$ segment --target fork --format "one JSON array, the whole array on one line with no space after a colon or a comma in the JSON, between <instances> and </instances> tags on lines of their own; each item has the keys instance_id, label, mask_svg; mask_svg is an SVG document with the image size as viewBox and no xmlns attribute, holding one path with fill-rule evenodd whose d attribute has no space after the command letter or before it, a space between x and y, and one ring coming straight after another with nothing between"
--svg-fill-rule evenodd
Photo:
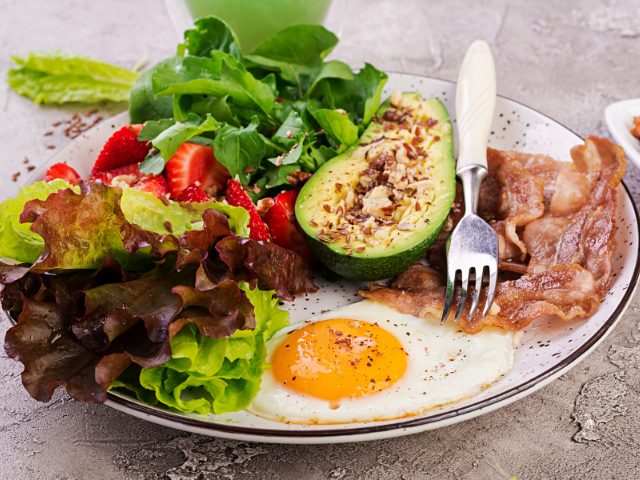
<instances>
[{"instance_id":1,"label":"fork","mask_svg":"<svg viewBox=\"0 0 640 480\"><path fill-rule=\"evenodd\" d=\"M454 321L456 324L463 313L466 301L471 270L475 270L475 290L468 318L473 317L477 309L485 269L488 269L489 277L488 295L483 313L483 319L487 314L494 298L497 280L498 264L498 234L483 220L476 214L481 184L488 174L486 150L496 99L496 81L494 60L489 46L485 41L477 40L468 49L462 64L458 80L456 95L456 112L459 142L459 154L457 163L456 174L462 185L465 207L465 214L447 240L447 291L441 323L445 322L451 310L457 272L461 271L461 295Z\"/></svg>"}]
</instances>

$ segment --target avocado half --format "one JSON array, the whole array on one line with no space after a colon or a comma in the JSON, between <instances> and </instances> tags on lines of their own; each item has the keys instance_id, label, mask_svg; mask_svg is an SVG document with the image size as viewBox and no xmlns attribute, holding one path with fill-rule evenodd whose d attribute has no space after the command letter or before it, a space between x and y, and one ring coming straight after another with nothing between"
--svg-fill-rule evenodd
<instances>
[{"instance_id":1,"label":"avocado half","mask_svg":"<svg viewBox=\"0 0 640 480\"><path fill-rule=\"evenodd\" d=\"M426 210L412 231L403 233L401 238L389 244L385 242L363 249L345 248L344 241L328 242L318 238L318 232L327 227L318 222L318 205L327 202L327 198L338 197L335 184L345 184L358 178L359 172L367 166L367 161L357 157L357 150L382 135L398 134L399 130L384 131L381 123L373 121L356 144L323 165L303 187L296 202L295 213L309 247L322 263L331 270L347 278L370 281L392 277L400 273L422 256L437 238L447 220L455 194L455 163L453 155L453 136L448 111L438 99L420 101L417 93L403 93L403 104L415 109L421 104L420 109L438 122L435 133L440 139L431 143L428 152L432 167L430 171L433 185L429 192L433 194ZM377 114L380 120L391 106L389 99L380 106Z\"/></svg>"}]
</instances>

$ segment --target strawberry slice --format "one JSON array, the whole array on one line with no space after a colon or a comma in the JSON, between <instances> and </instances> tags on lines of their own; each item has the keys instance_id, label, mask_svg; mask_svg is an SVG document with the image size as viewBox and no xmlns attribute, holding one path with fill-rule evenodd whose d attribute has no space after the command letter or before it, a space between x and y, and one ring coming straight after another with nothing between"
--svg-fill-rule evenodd
<instances>
[{"instance_id":1,"label":"strawberry slice","mask_svg":"<svg viewBox=\"0 0 640 480\"><path fill-rule=\"evenodd\" d=\"M169 188L165 179L162 175L156 175L154 176L146 177L137 182L138 183L133 184L131 188L142 191L150 193L154 195L158 198L166 197L169 192Z\"/></svg>"},{"instance_id":2,"label":"strawberry slice","mask_svg":"<svg viewBox=\"0 0 640 480\"><path fill-rule=\"evenodd\" d=\"M186 188L199 181L200 188L208 195L213 197L218 195L223 190L230 175L227 169L216 160L212 147L193 143L183 143L166 165L166 174L172 198L178 197Z\"/></svg>"},{"instance_id":3,"label":"strawberry slice","mask_svg":"<svg viewBox=\"0 0 640 480\"><path fill-rule=\"evenodd\" d=\"M239 206L244 208L249 212L250 218L249 229L250 227L250 235L251 239L269 241L270 237L265 224L261 219L257 212L255 207L250 198L244 191L241 185L233 179L230 179L227 184L226 198L228 203L233 206Z\"/></svg>"},{"instance_id":4,"label":"strawberry slice","mask_svg":"<svg viewBox=\"0 0 640 480\"><path fill-rule=\"evenodd\" d=\"M118 180L123 181L129 185L146 176L140 172L138 163L137 163L111 170L99 173L92 178L102 180L107 185L112 185L112 180L118 176Z\"/></svg>"},{"instance_id":5,"label":"strawberry slice","mask_svg":"<svg viewBox=\"0 0 640 480\"><path fill-rule=\"evenodd\" d=\"M57 179L61 179L66 181L69 183L76 185L78 180L81 176L72 168L64 163L58 163L51 166L47 171L45 180L48 182Z\"/></svg>"},{"instance_id":6,"label":"strawberry slice","mask_svg":"<svg viewBox=\"0 0 640 480\"><path fill-rule=\"evenodd\" d=\"M174 199L179 202L199 203L206 202L212 199L201 189L194 183L185 189L179 196Z\"/></svg>"},{"instance_id":7,"label":"strawberry slice","mask_svg":"<svg viewBox=\"0 0 640 480\"><path fill-rule=\"evenodd\" d=\"M95 176L100 173L117 169L132 164L136 164L143 161L151 149L149 142L137 142L138 134L143 125L127 125L113 134L105 144L92 170L92 174Z\"/></svg>"},{"instance_id":8,"label":"strawberry slice","mask_svg":"<svg viewBox=\"0 0 640 480\"><path fill-rule=\"evenodd\" d=\"M300 190L292 190L281 193L274 198L274 204L266 213L262 218L267 225L273 242L281 247L295 251L306 259L311 263L316 263L318 260L306 244L300 230L295 214L295 203Z\"/></svg>"}]
</instances>

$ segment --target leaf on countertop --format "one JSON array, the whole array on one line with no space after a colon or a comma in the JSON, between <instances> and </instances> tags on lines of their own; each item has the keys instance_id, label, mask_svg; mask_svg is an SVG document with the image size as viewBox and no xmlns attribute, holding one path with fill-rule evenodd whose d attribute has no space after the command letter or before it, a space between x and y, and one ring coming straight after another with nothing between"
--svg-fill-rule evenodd
<instances>
[{"instance_id":1,"label":"leaf on countertop","mask_svg":"<svg viewBox=\"0 0 640 480\"><path fill-rule=\"evenodd\" d=\"M129 98L129 91L139 76L136 72L112 65L94 58L74 53L51 50L32 52L25 55L13 55L12 59L16 65L8 71L8 83L17 93L28 96L36 103L60 103L75 102L96 103L102 100L125 101Z\"/></svg>"}]
</instances>

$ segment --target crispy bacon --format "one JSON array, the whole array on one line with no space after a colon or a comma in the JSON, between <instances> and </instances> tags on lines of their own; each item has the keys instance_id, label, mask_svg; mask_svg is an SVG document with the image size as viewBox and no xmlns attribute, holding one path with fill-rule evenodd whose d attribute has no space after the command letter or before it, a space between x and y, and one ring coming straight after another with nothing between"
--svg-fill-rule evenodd
<instances>
[{"instance_id":1,"label":"crispy bacon","mask_svg":"<svg viewBox=\"0 0 640 480\"><path fill-rule=\"evenodd\" d=\"M527 251L525 245L518 236L516 228L524 225L544 214L544 191L545 179L531 174L524 166L522 162L515 158L513 152L503 152L488 148L487 155L489 174L481 188L478 212L481 217L488 221L498 220L503 223L492 224L499 236L502 252L507 255L506 260L516 257L515 246L519 251L518 259L523 261Z\"/></svg>"},{"instance_id":2,"label":"crispy bacon","mask_svg":"<svg viewBox=\"0 0 640 480\"><path fill-rule=\"evenodd\" d=\"M465 333L476 334L486 326L492 326L515 331L525 328L536 318L545 314L556 314L565 321L578 316L591 316L599 302L597 287L591 273L578 265L568 266L557 266L552 270L531 276L526 275L517 280L503 282L498 284L495 299L489 314L483 320L481 312L487 297L486 287L482 290L480 298L480 307L472 319L468 317L470 302L466 303L464 312L457 325ZM442 314L446 292L446 287L441 275L436 277L429 268L420 264L415 264L397 278L389 288L373 283L369 290L359 291L362 296L388 306L402 313L423 317L430 315L439 318ZM455 287L453 305L448 321L453 321L460 297L460 287ZM468 296L472 296L474 290L471 286ZM419 285L414 287L406 287L406 285Z\"/></svg>"},{"instance_id":3,"label":"crispy bacon","mask_svg":"<svg viewBox=\"0 0 640 480\"><path fill-rule=\"evenodd\" d=\"M562 172L569 171L574 171L575 167L570 163L566 162L557 161L552 158L545 155L537 154L530 154L511 151L506 152L499 152L520 162L527 171L536 177L544 179L544 198L545 208L548 209L555 191L555 183Z\"/></svg>"},{"instance_id":4,"label":"crispy bacon","mask_svg":"<svg viewBox=\"0 0 640 480\"><path fill-rule=\"evenodd\" d=\"M487 325L512 330L521 330L543 314L554 314L564 320L591 316L608 290L612 279L612 260L615 247L617 188L625 171L626 163L622 149L602 138L588 137L584 145L571 149L572 163L558 162L546 156L488 150L489 175L481 191L479 212L499 234L499 269L524 274L519 278L505 279L506 273L499 279L494 303L485 319L480 316L487 294L485 287L480 296L480 308L472 318L467 318L471 301L466 303L464 313L458 324L463 331L472 334L478 332ZM441 316L446 292L445 277L441 270L416 264L395 279L389 288L373 283L370 290L360 292L364 297L387 305L401 312L421 316L429 315ZM439 239L427 253L427 258L432 265L444 269L444 239ZM455 289L451 320L454 316L460 296L460 289ZM531 255L529 263L522 263L524 251ZM472 286L467 297L474 294ZM458 221L460 211L453 216Z\"/></svg>"}]
</instances>

